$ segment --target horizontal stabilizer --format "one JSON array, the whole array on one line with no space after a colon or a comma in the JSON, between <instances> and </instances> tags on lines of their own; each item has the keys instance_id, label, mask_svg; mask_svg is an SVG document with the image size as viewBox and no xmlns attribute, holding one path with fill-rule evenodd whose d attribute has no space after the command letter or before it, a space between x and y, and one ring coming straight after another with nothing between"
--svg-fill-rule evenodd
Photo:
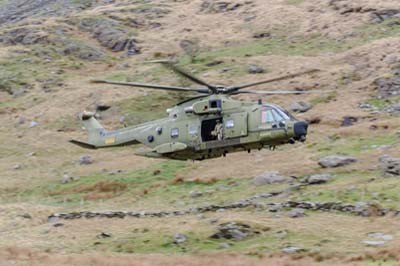
<instances>
[{"instance_id":1,"label":"horizontal stabilizer","mask_svg":"<svg viewBox=\"0 0 400 266\"><path fill-rule=\"evenodd\" d=\"M90 149L96 149L96 146L95 146L91 144L75 140L71 139L73 140L68 141L83 148Z\"/></svg>"}]
</instances>

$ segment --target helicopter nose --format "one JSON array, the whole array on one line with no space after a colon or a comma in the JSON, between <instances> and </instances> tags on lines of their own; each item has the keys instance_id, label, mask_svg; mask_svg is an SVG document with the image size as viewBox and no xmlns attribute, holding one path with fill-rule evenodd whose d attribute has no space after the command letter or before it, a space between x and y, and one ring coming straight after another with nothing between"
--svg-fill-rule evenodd
<instances>
[{"instance_id":1,"label":"helicopter nose","mask_svg":"<svg viewBox=\"0 0 400 266\"><path fill-rule=\"evenodd\" d=\"M303 142L307 139L306 138L308 127L308 122L304 121L299 121L294 124L294 139L299 141Z\"/></svg>"}]
</instances>

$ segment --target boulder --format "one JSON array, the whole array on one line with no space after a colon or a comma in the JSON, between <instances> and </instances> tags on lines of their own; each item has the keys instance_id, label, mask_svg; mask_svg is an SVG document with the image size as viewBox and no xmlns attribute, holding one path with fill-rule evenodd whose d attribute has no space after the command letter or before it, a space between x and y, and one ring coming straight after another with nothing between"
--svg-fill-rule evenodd
<instances>
[{"instance_id":1,"label":"boulder","mask_svg":"<svg viewBox=\"0 0 400 266\"><path fill-rule=\"evenodd\" d=\"M95 237L99 238L98 239L110 238L112 235L109 233L103 232L101 233Z\"/></svg>"},{"instance_id":2,"label":"boulder","mask_svg":"<svg viewBox=\"0 0 400 266\"><path fill-rule=\"evenodd\" d=\"M70 182L73 181L73 178L71 177L67 174L66 174L62 176L61 181L62 184L65 184Z\"/></svg>"},{"instance_id":3,"label":"boulder","mask_svg":"<svg viewBox=\"0 0 400 266\"><path fill-rule=\"evenodd\" d=\"M302 248L297 247L293 246L289 246L284 248L283 247L282 251L287 254L299 253L300 252L304 251L304 249Z\"/></svg>"},{"instance_id":4,"label":"boulder","mask_svg":"<svg viewBox=\"0 0 400 266\"><path fill-rule=\"evenodd\" d=\"M342 121L341 126L344 127L350 126L357 122L358 120L358 118L357 117L349 116L345 116Z\"/></svg>"},{"instance_id":5,"label":"boulder","mask_svg":"<svg viewBox=\"0 0 400 266\"><path fill-rule=\"evenodd\" d=\"M187 241L187 236L183 234L178 234L180 233L176 234L175 234L173 238L174 239L174 243L177 244L181 244Z\"/></svg>"},{"instance_id":6,"label":"boulder","mask_svg":"<svg viewBox=\"0 0 400 266\"><path fill-rule=\"evenodd\" d=\"M363 243L363 244L367 246L373 246L373 247L377 246L381 246L385 244L385 241L375 240L365 240L361 242Z\"/></svg>"},{"instance_id":7,"label":"boulder","mask_svg":"<svg viewBox=\"0 0 400 266\"><path fill-rule=\"evenodd\" d=\"M224 223L219 225L218 227L218 231L216 233L211 236L211 238L216 239L229 239L238 241L246 238L253 235L255 233L249 225L243 223L229 222L228 223Z\"/></svg>"},{"instance_id":8,"label":"boulder","mask_svg":"<svg viewBox=\"0 0 400 266\"><path fill-rule=\"evenodd\" d=\"M198 191L190 191L189 193L190 197L195 198L201 197L203 194L202 192Z\"/></svg>"},{"instance_id":9,"label":"boulder","mask_svg":"<svg viewBox=\"0 0 400 266\"><path fill-rule=\"evenodd\" d=\"M86 155L84 155L80 157L79 160L80 165L88 165L93 163L93 161L90 156Z\"/></svg>"},{"instance_id":10,"label":"boulder","mask_svg":"<svg viewBox=\"0 0 400 266\"><path fill-rule=\"evenodd\" d=\"M381 168L384 175L387 176L400 176L400 158L396 158L388 156L382 156L379 160L381 164Z\"/></svg>"},{"instance_id":11,"label":"boulder","mask_svg":"<svg viewBox=\"0 0 400 266\"><path fill-rule=\"evenodd\" d=\"M296 208L292 210L288 213L288 217L292 218L296 218L303 217L305 216L305 212L304 209L298 208Z\"/></svg>"},{"instance_id":12,"label":"boulder","mask_svg":"<svg viewBox=\"0 0 400 266\"><path fill-rule=\"evenodd\" d=\"M320 184L325 183L331 180L332 179L332 175L330 174L314 174L316 175L311 175L304 178L303 181L304 182L310 184Z\"/></svg>"},{"instance_id":13,"label":"boulder","mask_svg":"<svg viewBox=\"0 0 400 266\"><path fill-rule=\"evenodd\" d=\"M331 168L349 165L349 164L357 162L357 159L353 157L348 156L336 155L332 155L321 158L318 162L320 164L319 165L324 168Z\"/></svg>"},{"instance_id":14,"label":"boulder","mask_svg":"<svg viewBox=\"0 0 400 266\"><path fill-rule=\"evenodd\" d=\"M295 102L290 106L292 107L290 107L293 112L306 112L312 108L311 104L308 103L303 101L299 101L301 102Z\"/></svg>"},{"instance_id":15,"label":"boulder","mask_svg":"<svg viewBox=\"0 0 400 266\"><path fill-rule=\"evenodd\" d=\"M254 185L259 186L270 184L283 183L288 183L293 181L294 179L290 177L288 177L281 175L277 172L267 172L255 177L252 182Z\"/></svg>"},{"instance_id":16,"label":"boulder","mask_svg":"<svg viewBox=\"0 0 400 266\"><path fill-rule=\"evenodd\" d=\"M251 65L248 70L248 73L253 74L257 74L264 73L265 71L265 69L259 66L255 65Z\"/></svg>"}]
</instances>

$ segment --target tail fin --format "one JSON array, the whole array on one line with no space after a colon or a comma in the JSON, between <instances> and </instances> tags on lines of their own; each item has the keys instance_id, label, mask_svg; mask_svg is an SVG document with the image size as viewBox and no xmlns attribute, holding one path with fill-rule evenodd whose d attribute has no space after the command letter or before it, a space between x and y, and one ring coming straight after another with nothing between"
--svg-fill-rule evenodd
<instances>
[{"instance_id":1,"label":"tail fin","mask_svg":"<svg viewBox=\"0 0 400 266\"><path fill-rule=\"evenodd\" d=\"M105 130L104 129L98 121L94 118L95 113L91 112L87 112L85 111L79 115L80 120L82 121L88 133L88 143L82 141L74 140L70 140L70 142L81 147L88 149L96 149L100 138L99 136L101 131Z\"/></svg>"},{"instance_id":2,"label":"tail fin","mask_svg":"<svg viewBox=\"0 0 400 266\"><path fill-rule=\"evenodd\" d=\"M87 112L85 111L79 115L79 117L82 121L84 125L84 126L88 132L89 138L89 140L94 139L96 139L99 134L100 131L104 130L103 126L96 120L94 116L96 114L92 112Z\"/></svg>"}]
</instances>

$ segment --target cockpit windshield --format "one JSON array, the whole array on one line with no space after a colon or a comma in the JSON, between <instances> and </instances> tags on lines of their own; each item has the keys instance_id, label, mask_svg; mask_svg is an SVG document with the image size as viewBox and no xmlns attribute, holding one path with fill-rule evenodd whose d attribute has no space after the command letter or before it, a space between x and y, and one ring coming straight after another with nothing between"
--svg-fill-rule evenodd
<instances>
[{"instance_id":1,"label":"cockpit windshield","mask_svg":"<svg viewBox=\"0 0 400 266\"><path fill-rule=\"evenodd\" d=\"M262 122L264 123L279 122L285 120L295 120L295 119L289 112L282 108L278 106L272 105L264 106L264 107L262 111Z\"/></svg>"}]
</instances>

